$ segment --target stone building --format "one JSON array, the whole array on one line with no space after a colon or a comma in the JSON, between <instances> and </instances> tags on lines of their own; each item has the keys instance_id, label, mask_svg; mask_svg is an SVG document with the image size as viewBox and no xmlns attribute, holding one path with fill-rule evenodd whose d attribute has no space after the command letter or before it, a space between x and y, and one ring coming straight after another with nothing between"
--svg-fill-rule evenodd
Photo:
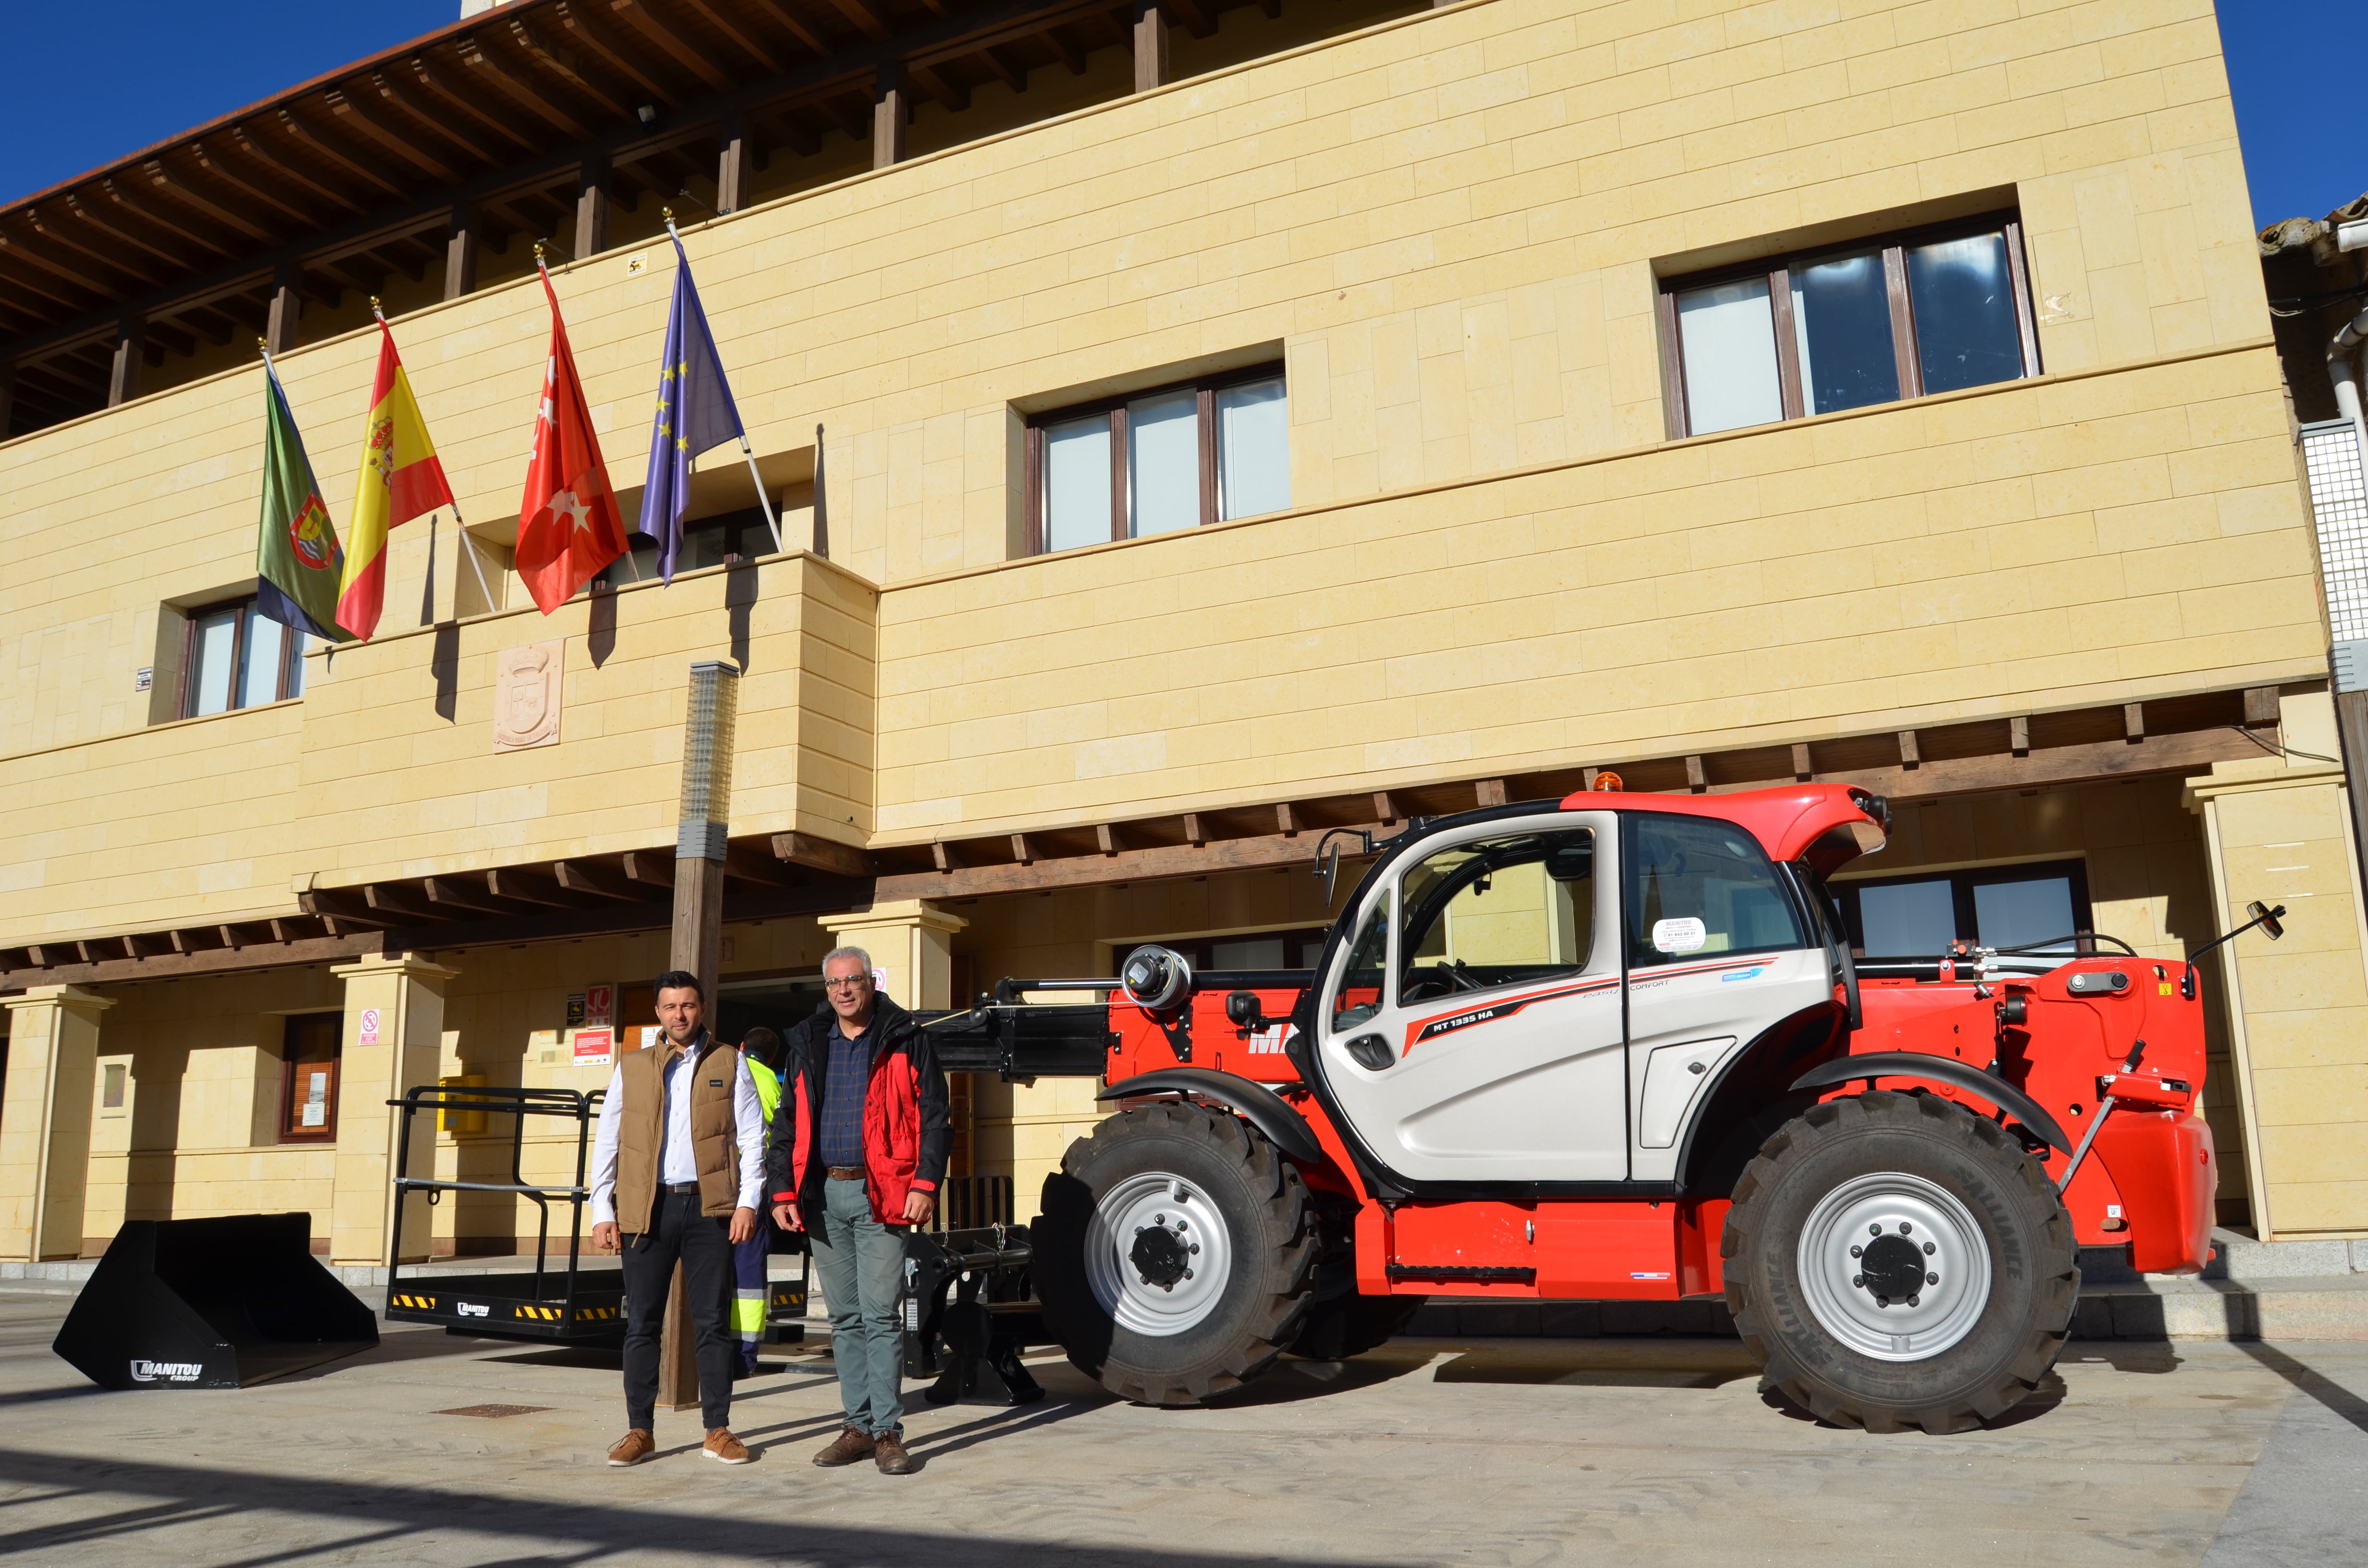
<instances>
[{"instance_id":1,"label":"stone building","mask_svg":"<svg viewBox=\"0 0 2368 1568\"><path fill-rule=\"evenodd\" d=\"M2225 1159L2222 1217L2282 1237L2368 1234L2368 980L2316 548L2209 5L1302 1L514 0L0 211L0 994L9 1028L0 1120L0 1259L89 1255L126 1219L303 1209L326 1256L509 1252L535 1224L510 1199L464 1194L389 1237L390 1092L438 1078L592 1089L666 962L689 665L721 658L741 669L721 998L726 1030L801 1016L830 944L866 944L899 1000L940 1007L1008 976L1102 974L1144 940L1233 968L1305 965L1331 915L1307 865L1317 832L1575 790L1611 768L1633 790L1712 791L1810 777L1859 781L1894 800L1897 832L1844 893L1870 962L2094 930L2178 957L2257 898L2288 906L2283 943L2248 935L2213 960L2211 1112ZM509 571L549 318L530 253L543 240L624 513L635 515L674 262L660 209L673 206L788 549L776 550L737 451L701 465L688 569L662 588L646 554L546 619ZM367 645L295 647L252 615L267 335L334 516L345 518L377 347L369 301L382 300L461 506L395 530L384 625ZM958 1173L1016 1181L1018 1213L1095 1109L1088 1081L962 1085ZM446 1173L505 1164L501 1128L440 1131ZM571 1152L542 1131L533 1168L559 1173Z\"/></svg>"}]
</instances>

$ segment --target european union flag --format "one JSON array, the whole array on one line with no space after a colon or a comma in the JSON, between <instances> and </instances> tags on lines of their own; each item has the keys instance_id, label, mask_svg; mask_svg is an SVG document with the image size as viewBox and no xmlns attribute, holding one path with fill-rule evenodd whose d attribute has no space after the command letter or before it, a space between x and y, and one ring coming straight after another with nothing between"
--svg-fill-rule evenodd
<instances>
[{"instance_id":1,"label":"european union flag","mask_svg":"<svg viewBox=\"0 0 2368 1568\"><path fill-rule=\"evenodd\" d=\"M692 459L729 440L745 440L744 428L730 391L678 236L674 238L677 265L638 532L659 541L658 565L662 580L670 583L682 545L682 523L689 503Z\"/></svg>"}]
</instances>

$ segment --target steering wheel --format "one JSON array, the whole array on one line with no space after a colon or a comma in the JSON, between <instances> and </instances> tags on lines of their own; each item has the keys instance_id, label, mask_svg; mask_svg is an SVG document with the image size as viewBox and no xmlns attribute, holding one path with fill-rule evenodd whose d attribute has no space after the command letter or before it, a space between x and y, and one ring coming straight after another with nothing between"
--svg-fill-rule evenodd
<instances>
[{"instance_id":1,"label":"steering wheel","mask_svg":"<svg viewBox=\"0 0 2368 1568\"><path fill-rule=\"evenodd\" d=\"M1472 977L1460 961L1453 965L1435 961L1420 971L1410 971L1401 992L1402 1001L1412 1003L1459 993L1485 989L1483 983Z\"/></svg>"}]
</instances>

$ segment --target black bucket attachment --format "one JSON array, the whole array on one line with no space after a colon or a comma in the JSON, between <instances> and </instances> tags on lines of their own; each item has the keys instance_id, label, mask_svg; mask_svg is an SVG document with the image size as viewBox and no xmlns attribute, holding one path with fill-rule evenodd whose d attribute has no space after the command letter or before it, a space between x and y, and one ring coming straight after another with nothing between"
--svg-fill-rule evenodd
<instances>
[{"instance_id":1,"label":"black bucket attachment","mask_svg":"<svg viewBox=\"0 0 2368 1568\"><path fill-rule=\"evenodd\" d=\"M52 1348L102 1388L237 1388L261 1382L374 1346L379 1339L374 1312L311 1255L309 1213L124 1223L81 1291Z\"/></svg>"}]
</instances>

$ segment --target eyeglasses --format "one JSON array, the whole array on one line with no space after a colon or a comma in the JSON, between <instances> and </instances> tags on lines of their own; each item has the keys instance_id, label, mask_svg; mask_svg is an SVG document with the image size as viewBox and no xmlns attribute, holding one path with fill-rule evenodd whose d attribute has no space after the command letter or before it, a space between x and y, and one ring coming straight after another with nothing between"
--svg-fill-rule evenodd
<instances>
[{"instance_id":1,"label":"eyeglasses","mask_svg":"<svg viewBox=\"0 0 2368 1568\"><path fill-rule=\"evenodd\" d=\"M870 984L870 978L866 974L848 977L827 978L824 982L826 991L852 991L866 987Z\"/></svg>"}]
</instances>

